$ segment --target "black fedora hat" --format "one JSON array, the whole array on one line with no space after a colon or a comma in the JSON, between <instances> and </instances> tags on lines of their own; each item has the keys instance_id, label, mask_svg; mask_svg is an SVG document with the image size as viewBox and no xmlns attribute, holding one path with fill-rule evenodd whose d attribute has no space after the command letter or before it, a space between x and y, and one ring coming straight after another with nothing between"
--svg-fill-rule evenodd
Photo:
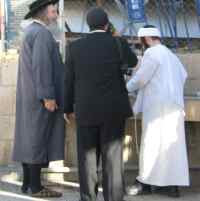
<instances>
[{"instance_id":1,"label":"black fedora hat","mask_svg":"<svg viewBox=\"0 0 200 201\"><path fill-rule=\"evenodd\" d=\"M32 17L33 17L34 13L35 14L41 9L48 5L53 4L53 5L57 3L58 3L59 0L37 0L35 1L29 5L29 10L28 14L24 17L24 19L28 19Z\"/></svg>"}]
</instances>

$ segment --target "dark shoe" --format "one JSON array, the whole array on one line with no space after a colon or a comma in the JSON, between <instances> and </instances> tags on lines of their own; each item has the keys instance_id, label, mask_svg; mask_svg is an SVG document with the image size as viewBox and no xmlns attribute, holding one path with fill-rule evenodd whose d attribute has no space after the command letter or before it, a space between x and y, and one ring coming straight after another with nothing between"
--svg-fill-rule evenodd
<instances>
[{"instance_id":1,"label":"dark shoe","mask_svg":"<svg viewBox=\"0 0 200 201\"><path fill-rule=\"evenodd\" d=\"M127 195L134 195L134 196L138 195L142 195L151 194L151 185L144 184L140 182L136 181L135 185L132 186L127 188L126 191Z\"/></svg>"},{"instance_id":2,"label":"dark shoe","mask_svg":"<svg viewBox=\"0 0 200 201\"><path fill-rule=\"evenodd\" d=\"M172 187L168 187L168 195L169 197L178 198L180 197L180 192L178 187L176 186L170 186Z\"/></svg>"},{"instance_id":3,"label":"dark shoe","mask_svg":"<svg viewBox=\"0 0 200 201\"><path fill-rule=\"evenodd\" d=\"M28 191L29 187L27 186L22 186L21 188L21 192L24 194L28 194Z\"/></svg>"},{"instance_id":4,"label":"dark shoe","mask_svg":"<svg viewBox=\"0 0 200 201\"><path fill-rule=\"evenodd\" d=\"M157 187L153 187L153 192L156 193L166 195L173 198L178 198L180 197L180 193L178 187L176 186L169 186L159 187L155 186Z\"/></svg>"},{"instance_id":5,"label":"dark shoe","mask_svg":"<svg viewBox=\"0 0 200 201\"><path fill-rule=\"evenodd\" d=\"M160 187L162 186L152 186L152 193L165 194L169 193L168 192L168 187L164 186Z\"/></svg>"}]
</instances>

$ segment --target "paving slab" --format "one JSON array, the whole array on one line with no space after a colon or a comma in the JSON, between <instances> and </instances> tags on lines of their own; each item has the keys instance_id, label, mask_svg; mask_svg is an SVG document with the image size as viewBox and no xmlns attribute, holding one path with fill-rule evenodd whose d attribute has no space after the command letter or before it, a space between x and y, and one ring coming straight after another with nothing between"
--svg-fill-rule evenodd
<instances>
[{"instance_id":1,"label":"paving slab","mask_svg":"<svg viewBox=\"0 0 200 201\"><path fill-rule=\"evenodd\" d=\"M1 168L0 166L0 201L78 201L80 200L79 193L79 185L77 182L67 181L59 181L55 183L44 181L45 186L46 186L53 189L63 193L63 195L61 198L49 199L50 198L41 199L33 198L29 196L22 194L20 190L21 184L21 183L15 171L14 173L12 168ZM124 200L127 201L200 201L200 185L199 187L187 188L181 188L181 197L177 199L170 198L165 195L157 194L148 195L142 196L125 196ZM100 188L100 192L97 201L103 201L103 198L102 193Z\"/></svg>"}]
</instances>

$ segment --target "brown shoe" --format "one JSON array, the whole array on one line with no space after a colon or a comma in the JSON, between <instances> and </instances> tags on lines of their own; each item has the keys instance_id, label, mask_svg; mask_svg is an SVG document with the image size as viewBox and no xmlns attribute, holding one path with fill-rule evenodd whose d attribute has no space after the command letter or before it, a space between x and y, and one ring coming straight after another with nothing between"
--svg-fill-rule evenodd
<instances>
[{"instance_id":1,"label":"brown shoe","mask_svg":"<svg viewBox=\"0 0 200 201\"><path fill-rule=\"evenodd\" d=\"M56 197L57 198L62 196L62 193L51 190L47 188L43 188L42 190L36 193L32 193L31 195L32 197L41 198L55 198Z\"/></svg>"}]
</instances>

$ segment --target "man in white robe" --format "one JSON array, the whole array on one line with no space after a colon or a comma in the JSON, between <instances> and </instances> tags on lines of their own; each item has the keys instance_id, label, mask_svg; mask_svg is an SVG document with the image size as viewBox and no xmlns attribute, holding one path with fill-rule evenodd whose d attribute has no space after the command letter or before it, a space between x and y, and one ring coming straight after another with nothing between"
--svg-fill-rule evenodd
<instances>
[{"instance_id":1,"label":"man in white robe","mask_svg":"<svg viewBox=\"0 0 200 201\"><path fill-rule=\"evenodd\" d=\"M160 31L153 26L148 25L138 31L138 36L142 44L146 49L139 68L135 75L130 80L127 84L127 88L130 94L138 90L137 98L133 108L134 114L142 113L142 133L139 162L139 175L136 180L136 185L131 188L129 192L133 195L137 195L143 193L151 192L151 185L164 188L167 192L169 196L176 197L180 197L178 186L189 186L189 174L184 125L184 86L187 76L187 74L183 66L175 54L172 53L166 46L162 45L160 40L161 36Z\"/></svg>"}]
</instances>

